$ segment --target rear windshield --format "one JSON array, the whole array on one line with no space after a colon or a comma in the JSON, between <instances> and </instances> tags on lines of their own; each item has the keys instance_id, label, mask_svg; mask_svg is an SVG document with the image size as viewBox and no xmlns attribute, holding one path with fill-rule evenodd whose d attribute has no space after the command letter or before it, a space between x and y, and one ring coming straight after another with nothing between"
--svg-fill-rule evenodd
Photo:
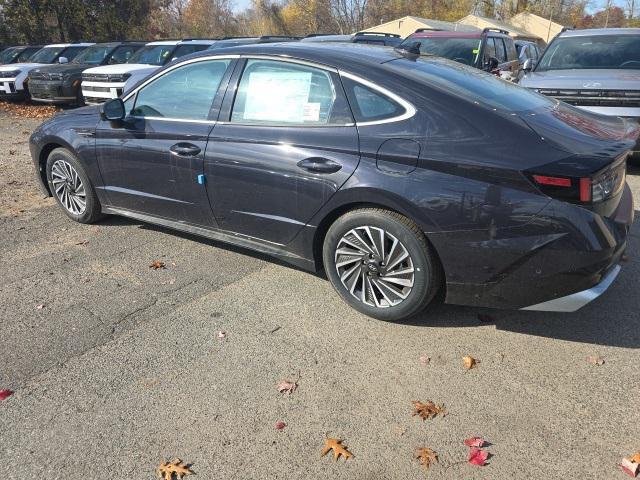
<instances>
[{"instance_id":1,"label":"rear windshield","mask_svg":"<svg viewBox=\"0 0 640 480\"><path fill-rule=\"evenodd\" d=\"M133 55L131 57L127 63L134 64L147 64L159 66L164 64L169 58L172 52L175 48L175 45L148 45L139 50Z\"/></svg>"},{"instance_id":2,"label":"rear windshield","mask_svg":"<svg viewBox=\"0 0 640 480\"><path fill-rule=\"evenodd\" d=\"M45 47L40 50L30 58L30 62L37 63L48 64L53 62L58 56L67 47Z\"/></svg>"},{"instance_id":3,"label":"rear windshield","mask_svg":"<svg viewBox=\"0 0 640 480\"><path fill-rule=\"evenodd\" d=\"M640 69L640 35L599 35L590 37L586 36L557 38L548 48L537 66L536 71L541 71L565 69Z\"/></svg>"},{"instance_id":4,"label":"rear windshield","mask_svg":"<svg viewBox=\"0 0 640 480\"><path fill-rule=\"evenodd\" d=\"M479 52L481 41L479 38L457 38L435 37L426 37L424 38L415 38L406 40L403 45L414 43L420 43L420 51L424 54L429 54L453 60L466 65L475 65Z\"/></svg>"},{"instance_id":5,"label":"rear windshield","mask_svg":"<svg viewBox=\"0 0 640 480\"><path fill-rule=\"evenodd\" d=\"M414 61L407 59L399 59L392 61L393 65L402 69L401 74L424 84L441 89L454 96L461 97L475 103L508 112L518 112L529 111L556 105L557 101L501 79L496 76L471 67L454 64L437 59L425 59L419 58Z\"/></svg>"}]
</instances>

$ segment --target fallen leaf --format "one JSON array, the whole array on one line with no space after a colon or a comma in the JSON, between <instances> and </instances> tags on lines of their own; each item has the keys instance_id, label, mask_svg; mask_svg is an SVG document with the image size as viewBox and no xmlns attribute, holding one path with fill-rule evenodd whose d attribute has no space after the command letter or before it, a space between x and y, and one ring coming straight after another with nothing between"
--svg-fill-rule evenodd
<instances>
[{"instance_id":1,"label":"fallen leaf","mask_svg":"<svg viewBox=\"0 0 640 480\"><path fill-rule=\"evenodd\" d=\"M473 465L481 466L485 466L487 460L489 456L489 452L479 449L481 448L472 447L469 453L468 462Z\"/></svg>"},{"instance_id":2,"label":"fallen leaf","mask_svg":"<svg viewBox=\"0 0 640 480\"><path fill-rule=\"evenodd\" d=\"M630 459L632 462L640 464L640 450L639 452L635 453Z\"/></svg>"},{"instance_id":3,"label":"fallen leaf","mask_svg":"<svg viewBox=\"0 0 640 480\"><path fill-rule=\"evenodd\" d=\"M495 321L494 317L490 316L492 315L484 314L478 314L477 317L478 320L483 323L494 323Z\"/></svg>"},{"instance_id":4,"label":"fallen leaf","mask_svg":"<svg viewBox=\"0 0 640 480\"><path fill-rule=\"evenodd\" d=\"M226 336L226 332L222 331L219 331L217 335L219 337L217 338L224 339Z\"/></svg>"},{"instance_id":5,"label":"fallen leaf","mask_svg":"<svg viewBox=\"0 0 640 480\"><path fill-rule=\"evenodd\" d=\"M619 465L622 470L630 476L635 478L637 475L640 464L624 457Z\"/></svg>"},{"instance_id":6,"label":"fallen leaf","mask_svg":"<svg viewBox=\"0 0 640 480\"><path fill-rule=\"evenodd\" d=\"M61 109L51 106L40 106L23 103L5 102L0 102L0 109L4 110L12 114L12 115L27 118L37 118L41 119L48 118L57 113Z\"/></svg>"},{"instance_id":7,"label":"fallen leaf","mask_svg":"<svg viewBox=\"0 0 640 480\"><path fill-rule=\"evenodd\" d=\"M420 359L420 363L424 366L427 366L430 362L430 357L426 355L422 355L419 359Z\"/></svg>"},{"instance_id":8,"label":"fallen leaf","mask_svg":"<svg viewBox=\"0 0 640 480\"><path fill-rule=\"evenodd\" d=\"M38 304L36 307L36 309L41 310L46 306L43 304Z\"/></svg>"},{"instance_id":9,"label":"fallen leaf","mask_svg":"<svg viewBox=\"0 0 640 480\"><path fill-rule=\"evenodd\" d=\"M290 395L295 392L298 386L297 382L290 382L286 380L285 380L278 382L277 387L277 388L280 393L285 393L286 395Z\"/></svg>"},{"instance_id":10,"label":"fallen leaf","mask_svg":"<svg viewBox=\"0 0 640 480\"><path fill-rule=\"evenodd\" d=\"M190 465L184 464L181 460L177 458L172 462L162 462L157 470L157 474L159 478L164 478L164 480L171 480L175 479L180 480L186 475L190 475L195 473L191 469Z\"/></svg>"},{"instance_id":11,"label":"fallen leaf","mask_svg":"<svg viewBox=\"0 0 640 480\"><path fill-rule=\"evenodd\" d=\"M424 420L433 418L439 414L446 417L447 412L443 405L439 407L431 401L424 403L417 401L413 401L414 409L412 416L416 416L417 415Z\"/></svg>"},{"instance_id":12,"label":"fallen leaf","mask_svg":"<svg viewBox=\"0 0 640 480\"><path fill-rule=\"evenodd\" d=\"M285 428L286 426L287 425L283 422L279 421L277 423L276 421L275 427L277 430L281 430Z\"/></svg>"},{"instance_id":13,"label":"fallen leaf","mask_svg":"<svg viewBox=\"0 0 640 480\"><path fill-rule=\"evenodd\" d=\"M469 355L467 355L463 357L464 368L468 370L474 368L480 362Z\"/></svg>"},{"instance_id":14,"label":"fallen leaf","mask_svg":"<svg viewBox=\"0 0 640 480\"><path fill-rule=\"evenodd\" d=\"M472 437L465 440L464 439L464 444L469 447L482 447L486 444L485 440L481 437Z\"/></svg>"},{"instance_id":15,"label":"fallen leaf","mask_svg":"<svg viewBox=\"0 0 640 480\"><path fill-rule=\"evenodd\" d=\"M603 358L597 355L591 355L593 356L589 356L588 359L587 359L590 364L600 366L604 364L605 362Z\"/></svg>"},{"instance_id":16,"label":"fallen leaf","mask_svg":"<svg viewBox=\"0 0 640 480\"><path fill-rule=\"evenodd\" d=\"M162 269L166 269L165 264L165 263L159 260L156 260L152 262L152 264L148 267L155 270Z\"/></svg>"},{"instance_id":17,"label":"fallen leaf","mask_svg":"<svg viewBox=\"0 0 640 480\"><path fill-rule=\"evenodd\" d=\"M427 471L432 464L438 463L438 456L436 452L431 449L426 447L417 448L415 452L415 458L419 460L420 465L424 466Z\"/></svg>"},{"instance_id":18,"label":"fallen leaf","mask_svg":"<svg viewBox=\"0 0 640 480\"><path fill-rule=\"evenodd\" d=\"M12 390L8 389L2 389L4 390L0 390L0 401L2 401L6 399L14 393Z\"/></svg>"},{"instance_id":19,"label":"fallen leaf","mask_svg":"<svg viewBox=\"0 0 640 480\"><path fill-rule=\"evenodd\" d=\"M85 246L89 244L89 241L87 240L82 240L82 241L75 243L75 245L80 246Z\"/></svg>"},{"instance_id":20,"label":"fallen leaf","mask_svg":"<svg viewBox=\"0 0 640 480\"><path fill-rule=\"evenodd\" d=\"M321 452L321 457L325 456L330 450L333 450L334 456L334 460L338 460L341 455L347 460L348 458L352 457L352 453L348 451L347 447L342 445L343 440L329 438L325 440L325 444Z\"/></svg>"}]
</instances>

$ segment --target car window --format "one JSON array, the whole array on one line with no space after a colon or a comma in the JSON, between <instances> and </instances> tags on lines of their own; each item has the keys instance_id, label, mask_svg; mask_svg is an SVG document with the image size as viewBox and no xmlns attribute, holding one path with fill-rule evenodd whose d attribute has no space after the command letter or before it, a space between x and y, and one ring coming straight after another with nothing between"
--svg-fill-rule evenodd
<instances>
[{"instance_id":1,"label":"car window","mask_svg":"<svg viewBox=\"0 0 640 480\"><path fill-rule=\"evenodd\" d=\"M508 61L512 61L517 59L518 55L513 40L509 39L503 39L504 42L506 47L507 53L507 57Z\"/></svg>"},{"instance_id":2,"label":"car window","mask_svg":"<svg viewBox=\"0 0 640 480\"><path fill-rule=\"evenodd\" d=\"M320 125L332 123L336 123L335 116L332 116L336 100L336 91L330 73L318 68L286 62L252 59L248 60L240 81L232 112L231 121L235 123Z\"/></svg>"},{"instance_id":3,"label":"car window","mask_svg":"<svg viewBox=\"0 0 640 480\"><path fill-rule=\"evenodd\" d=\"M164 64L175 47L174 45L148 45L138 50L135 54L132 55L127 63L134 64L147 64L160 66Z\"/></svg>"},{"instance_id":4,"label":"car window","mask_svg":"<svg viewBox=\"0 0 640 480\"><path fill-rule=\"evenodd\" d=\"M64 50L64 47L46 47L39 50L30 60L31 62L36 63L40 63L47 64L52 63L57 56Z\"/></svg>"},{"instance_id":5,"label":"car window","mask_svg":"<svg viewBox=\"0 0 640 480\"><path fill-rule=\"evenodd\" d=\"M188 45L179 45L173 53L172 60L176 59L189 54L201 51L207 49L211 45L195 44Z\"/></svg>"},{"instance_id":6,"label":"car window","mask_svg":"<svg viewBox=\"0 0 640 480\"><path fill-rule=\"evenodd\" d=\"M73 63L80 64L86 64L97 65L101 64L111 51L113 47L108 45L95 45L97 46L90 47L86 49L81 53L74 58ZM64 52L62 56L66 56Z\"/></svg>"},{"instance_id":7,"label":"car window","mask_svg":"<svg viewBox=\"0 0 640 480\"><path fill-rule=\"evenodd\" d=\"M379 91L364 85L349 78L342 78L356 121L360 122L379 121L399 116L405 113L405 109L399 104Z\"/></svg>"},{"instance_id":8,"label":"car window","mask_svg":"<svg viewBox=\"0 0 640 480\"><path fill-rule=\"evenodd\" d=\"M113 53L112 53L108 63L111 64L119 64L126 63L131 57L135 51L140 48L137 46L127 45L125 46L121 46L117 47Z\"/></svg>"},{"instance_id":9,"label":"car window","mask_svg":"<svg viewBox=\"0 0 640 480\"><path fill-rule=\"evenodd\" d=\"M491 57L497 58L495 44L493 41L493 38L486 38L485 44L484 55L485 61L489 59Z\"/></svg>"},{"instance_id":10,"label":"car window","mask_svg":"<svg viewBox=\"0 0 640 480\"><path fill-rule=\"evenodd\" d=\"M496 57L500 63L505 62L507 59L505 49L504 42L502 38L495 38L494 36L493 40L495 44Z\"/></svg>"},{"instance_id":11,"label":"car window","mask_svg":"<svg viewBox=\"0 0 640 480\"><path fill-rule=\"evenodd\" d=\"M404 40L403 44L411 44L420 43L420 52L426 54L430 54L454 60L467 65L475 65L476 63L481 41L479 38L458 38L436 37L415 37Z\"/></svg>"},{"instance_id":12,"label":"car window","mask_svg":"<svg viewBox=\"0 0 640 480\"><path fill-rule=\"evenodd\" d=\"M59 56L65 57L70 61L72 60L87 48L86 46L78 46L76 47L69 47L63 51L61 55Z\"/></svg>"},{"instance_id":13,"label":"car window","mask_svg":"<svg viewBox=\"0 0 640 480\"><path fill-rule=\"evenodd\" d=\"M221 59L197 62L182 66L172 70L151 82L139 91L131 114L135 116L190 120L208 120L212 103L224 75L231 61L230 59Z\"/></svg>"}]
</instances>

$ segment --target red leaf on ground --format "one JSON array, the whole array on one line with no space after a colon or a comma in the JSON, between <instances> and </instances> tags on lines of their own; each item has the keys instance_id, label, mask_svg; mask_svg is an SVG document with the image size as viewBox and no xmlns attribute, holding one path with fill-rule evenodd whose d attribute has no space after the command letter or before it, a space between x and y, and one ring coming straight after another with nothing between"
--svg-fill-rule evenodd
<instances>
[{"instance_id":1,"label":"red leaf on ground","mask_svg":"<svg viewBox=\"0 0 640 480\"><path fill-rule=\"evenodd\" d=\"M286 426L287 425L283 422L279 421L277 423L276 421L275 427L277 430L281 430L285 428Z\"/></svg>"},{"instance_id":2,"label":"red leaf on ground","mask_svg":"<svg viewBox=\"0 0 640 480\"><path fill-rule=\"evenodd\" d=\"M14 393L12 390L8 389L2 389L4 390L0 390L0 401L4 400L10 396Z\"/></svg>"},{"instance_id":3,"label":"red leaf on ground","mask_svg":"<svg viewBox=\"0 0 640 480\"><path fill-rule=\"evenodd\" d=\"M472 437L465 440L464 439L464 444L469 447L482 447L486 444L485 440L481 437Z\"/></svg>"},{"instance_id":4,"label":"red leaf on ground","mask_svg":"<svg viewBox=\"0 0 640 480\"><path fill-rule=\"evenodd\" d=\"M472 447L469 453L468 463L479 466L485 466L487 460L489 456L489 452L480 449L475 447Z\"/></svg>"},{"instance_id":5,"label":"red leaf on ground","mask_svg":"<svg viewBox=\"0 0 640 480\"><path fill-rule=\"evenodd\" d=\"M621 464L619 464L619 467L626 473L630 476L635 478L636 477L638 472L639 464L629 459L625 458L623 458Z\"/></svg>"}]
</instances>

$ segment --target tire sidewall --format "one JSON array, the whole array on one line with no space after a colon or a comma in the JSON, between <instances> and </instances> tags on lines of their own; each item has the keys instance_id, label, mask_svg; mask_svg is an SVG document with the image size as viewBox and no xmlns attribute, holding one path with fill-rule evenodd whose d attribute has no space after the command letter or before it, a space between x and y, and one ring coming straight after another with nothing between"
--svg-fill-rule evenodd
<instances>
[{"instance_id":1,"label":"tire sidewall","mask_svg":"<svg viewBox=\"0 0 640 480\"><path fill-rule=\"evenodd\" d=\"M415 233L406 225L387 214L377 210L357 211L345 215L337 220L328 230L323 247L323 260L326 273L334 288L345 301L355 309L367 315L378 319L390 321L398 321L408 317L423 309L433 296L434 266L426 248L426 241L417 238ZM381 308L367 305L353 297L349 291L343 286L335 265L335 250L342 236L352 229L361 226L379 227L396 237L407 249L412 259L415 271L414 276L414 285L409 296L398 305L393 307Z\"/></svg>"},{"instance_id":2,"label":"tire sidewall","mask_svg":"<svg viewBox=\"0 0 640 480\"><path fill-rule=\"evenodd\" d=\"M68 217L75 221L82 223L90 223L97 214L100 207L97 203L91 182L82 165L72 153L65 149L59 148L52 151L47 159L46 170L47 181L51 192L57 203ZM52 167L56 160L63 160L69 163L77 172L85 188L86 200L86 207L84 212L80 215L76 215L69 211L61 202L55 192L52 180Z\"/></svg>"}]
</instances>

